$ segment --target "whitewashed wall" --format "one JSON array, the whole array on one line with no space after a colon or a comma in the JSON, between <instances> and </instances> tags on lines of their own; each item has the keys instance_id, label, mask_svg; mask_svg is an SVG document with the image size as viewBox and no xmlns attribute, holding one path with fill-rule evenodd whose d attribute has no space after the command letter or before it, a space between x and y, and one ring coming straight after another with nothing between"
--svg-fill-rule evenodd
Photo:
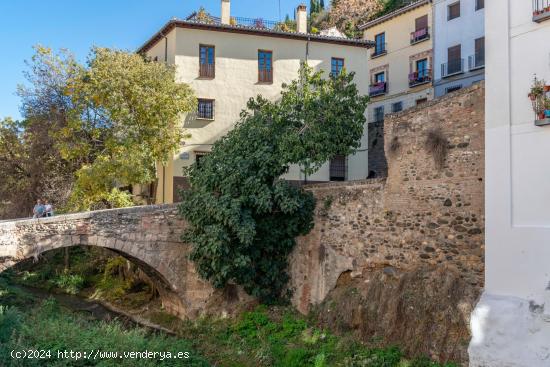
<instances>
[{"instance_id":1,"label":"whitewashed wall","mask_svg":"<svg viewBox=\"0 0 550 367\"><path fill-rule=\"evenodd\" d=\"M536 367L550 367L550 231L550 127L534 127L535 118L528 96L534 73L550 82L550 20L540 24L532 22L531 1L509 0L486 0L486 236L486 286L485 291L472 317L472 339L469 350L470 366L499 367L523 366Z\"/></svg>"}]
</instances>

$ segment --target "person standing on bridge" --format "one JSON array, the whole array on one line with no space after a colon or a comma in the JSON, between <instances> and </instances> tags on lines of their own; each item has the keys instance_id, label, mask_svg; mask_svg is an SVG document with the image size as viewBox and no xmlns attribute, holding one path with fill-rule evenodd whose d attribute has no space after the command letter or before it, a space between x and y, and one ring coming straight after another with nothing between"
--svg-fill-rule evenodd
<instances>
[{"instance_id":1,"label":"person standing on bridge","mask_svg":"<svg viewBox=\"0 0 550 367\"><path fill-rule=\"evenodd\" d=\"M40 218L45 216L45 207L43 204L41 199L37 199L37 202L33 209L33 218Z\"/></svg>"},{"instance_id":2,"label":"person standing on bridge","mask_svg":"<svg viewBox=\"0 0 550 367\"><path fill-rule=\"evenodd\" d=\"M53 215L53 208L52 203L51 205L47 199L45 199L44 202L45 212L45 216L48 217L52 217Z\"/></svg>"}]
</instances>

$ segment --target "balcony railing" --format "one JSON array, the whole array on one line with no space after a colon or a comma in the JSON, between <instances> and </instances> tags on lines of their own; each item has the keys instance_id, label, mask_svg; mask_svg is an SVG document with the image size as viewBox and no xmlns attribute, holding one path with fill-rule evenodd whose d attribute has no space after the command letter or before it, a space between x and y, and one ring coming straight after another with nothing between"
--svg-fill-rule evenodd
<instances>
[{"instance_id":1,"label":"balcony railing","mask_svg":"<svg viewBox=\"0 0 550 367\"><path fill-rule=\"evenodd\" d=\"M375 48L371 54L371 58L375 58L387 54L387 43L382 43L384 44L377 44L375 47Z\"/></svg>"},{"instance_id":2,"label":"balcony railing","mask_svg":"<svg viewBox=\"0 0 550 367\"><path fill-rule=\"evenodd\" d=\"M215 76L215 65L213 64L200 64L199 76L202 78L214 78Z\"/></svg>"},{"instance_id":3,"label":"balcony railing","mask_svg":"<svg viewBox=\"0 0 550 367\"><path fill-rule=\"evenodd\" d=\"M532 0L533 4L533 21L536 22L541 22L550 19L550 0Z\"/></svg>"},{"instance_id":4,"label":"balcony railing","mask_svg":"<svg viewBox=\"0 0 550 367\"><path fill-rule=\"evenodd\" d=\"M414 44L430 39L429 27L427 27L411 32L410 39L410 45Z\"/></svg>"},{"instance_id":5,"label":"balcony railing","mask_svg":"<svg viewBox=\"0 0 550 367\"><path fill-rule=\"evenodd\" d=\"M469 68L470 71L483 68L485 65L485 55L484 51L479 51L481 52L478 52L473 55L469 56L468 60Z\"/></svg>"},{"instance_id":6,"label":"balcony railing","mask_svg":"<svg viewBox=\"0 0 550 367\"><path fill-rule=\"evenodd\" d=\"M441 65L441 74L442 78L450 77L451 76L465 72L464 71L464 59L455 59L457 60L452 60L448 62Z\"/></svg>"},{"instance_id":7,"label":"balcony railing","mask_svg":"<svg viewBox=\"0 0 550 367\"><path fill-rule=\"evenodd\" d=\"M377 82L379 83L372 84L370 85L369 90L369 96L372 97L383 95L387 93L387 82Z\"/></svg>"},{"instance_id":8,"label":"balcony railing","mask_svg":"<svg viewBox=\"0 0 550 367\"><path fill-rule=\"evenodd\" d=\"M432 70L430 69L423 69L425 70L420 70L409 74L409 87L413 87L431 82L432 80Z\"/></svg>"},{"instance_id":9,"label":"balcony railing","mask_svg":"<svg viewBox=\"0 0 550 367\"><path fill-rule=\"evenodd\" d=\"M272 83L273 81L273 69L260 69L258 72L258 81L261 83Z\"/></svg>"}]
</instances>

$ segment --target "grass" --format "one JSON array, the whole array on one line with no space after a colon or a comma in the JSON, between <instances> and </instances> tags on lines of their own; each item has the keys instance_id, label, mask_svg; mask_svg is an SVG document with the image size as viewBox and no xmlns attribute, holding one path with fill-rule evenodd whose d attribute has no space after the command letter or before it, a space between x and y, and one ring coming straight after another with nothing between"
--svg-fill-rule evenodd
<instances>
[{"instance_id":1,"label":"grass","mask_svg":"<svg viewBox=\"0 0 550 367\"><path fill-rule=\"evenodd\" d=\"M189 339L193 338L193 347L201 352L215 365L232 367L241 366L306 367L326 367L331 366L360 367L454 367L454 364L439 364L431 361L427 358L407 359L398 347L376 347L364 345L351 337L333 335L329 332L315 327L303 317L289 308L268 308L261 306L255 310L242 314L238 320L201 320L183 324L179 332Z\"/></svg>"},{"instance_id":2,"label":"grass","mask_svg":"<svg viewBox=\"0 0 550 367\"><path fill-rule=\"evenodd\" d=\"M197 354L191 347L191 343L184 339L169 337L162 334L153 334L142 328L126 328L116 321L107 323L87 320L81 316L61 309L54 299L49 299L27 312L23 313L14 308L0 307L0 365L17 367L22 366L103 366L179 366L202 367L210 366L206 359ZM58 358L58 351L89 352L93 350L120 352L140 352L144 351L170 353L174 356L179 352L189 352L189 358L143 359L122 358L112 359L89 359L77 361L67 358ZM51 357L44 359L13 359L10 355L11 350L45 350L51 352Z\"/></svg>"}]
</instances>

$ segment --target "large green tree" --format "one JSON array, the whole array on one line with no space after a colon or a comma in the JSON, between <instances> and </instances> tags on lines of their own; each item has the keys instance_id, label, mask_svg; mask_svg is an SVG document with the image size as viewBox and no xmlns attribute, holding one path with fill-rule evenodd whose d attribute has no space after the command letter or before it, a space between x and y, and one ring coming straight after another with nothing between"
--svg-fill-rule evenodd
<instances>
[{"instance_id":1,"label":"large green tree","mask_svg":"<svg viewBox=\"0 0 550 367\"><path fill-rule=\"evenodd\" d=\"M189 171L191 190L182 193L181 213L191 225L182 238L192 246L191 258L196 264L199 274L219 288L231 283L241 284L247 292L265 302L273 302L280 297L287 283L287 259L295 244L295 236L307 234L312 229L315 204L312 194L281 179L291 164L299 164L310 174L335 154L351 154L359 146L365 121L364 114L368 98L359 95L352 74L342 74L328 78L302 64L299 78L288 85L284 85L280 99L274 103L259 96L250 100L234 129L213 145L212 153L202 159L200 167L192 166Z\"/></svg>"},{"instance_id":2,"label":"large green tree","mask_svg":"<svg viewBox=\"0 0 550 367\"><path fill-rule=\"evenodd\" d=\"M63 176L70 185L63 186L68 195L54 195L67 210L85 210L128 205L132 203L130 194L119 188L154 181L155 177L155 163L167 160L181 143L185 135L181 121L181 115L195 108L195 96L188 85L176 82L174 67L162 63L152 62L137 54L102 48L93 48L86 65L80 65L68 51L54 52L48 48L37 47L26 75L29 83L19 89L25 123L20 128L26 149L33 145L46 145L46 154L70 171L70 180ZM27 155L29 160L42 161L42 153L29 151ZM44 196L42 185L36 185L32 196ZM38 165L31 170L42 170ZM29 134L33 130L40 133Z\"/></svg>"}]
</instances>

